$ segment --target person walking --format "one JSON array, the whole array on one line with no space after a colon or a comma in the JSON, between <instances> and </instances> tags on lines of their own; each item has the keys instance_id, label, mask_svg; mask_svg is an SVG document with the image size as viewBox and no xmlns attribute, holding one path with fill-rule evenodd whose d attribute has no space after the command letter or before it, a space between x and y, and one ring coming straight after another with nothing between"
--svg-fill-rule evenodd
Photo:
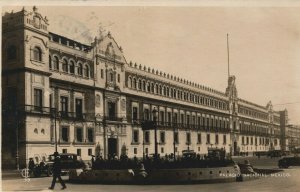
<instances>
[{"instance_id":1,"label":"person walking","mask_svg":"<svg viewBox=\"0 0 300 192\"><path fill-rule=\"evenodd\" d=\"M59 152L54 152L54 156L55 158L53 166L53 178L51 186L50 185L49 189L54 189L54 188L56 181L57 177L62 186L62 190L67 188L66 187L66 186L63 180L62 179L60 173L61 175L61 164L60 159L58 153Z\"/></svg>"}]
</instances>

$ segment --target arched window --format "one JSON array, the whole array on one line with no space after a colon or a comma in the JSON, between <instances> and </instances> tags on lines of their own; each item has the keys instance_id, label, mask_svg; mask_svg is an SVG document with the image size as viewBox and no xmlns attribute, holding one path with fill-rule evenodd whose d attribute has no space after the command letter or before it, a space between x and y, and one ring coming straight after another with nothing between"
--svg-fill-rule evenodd
<instances>
[{"instance_id":1,"label":"arched window","mask_svg":"<svg viewBox=\"0 0 300 192\"><path fill-rule=\"evenodd\" d=\"M146 89L146 83L144 79L142 82L142 90L145 91Z\"/></svg>"},{"instance_id":2,"label":"arched window","mask_svg":"<svg viewBox=\"0 0 300 192\"><path fill-rule=\"evenodd\" d=\"M82 76L83 68L81 62L80 64L79 62L77 71L78 75Z\"/></svg>"},{"instance_id":3,"label":"arched window","mask_svg":"<svg viewBox=\"0 0 300 192\"><path fill-rule=\"evenodd\" d=\"M163 86L159 85L159 93L161 96L162 92L162 87Z\"/></svg>"},{"instance_id":4,"label":"arched window","mask_svg":"<svg viewBox=\"0 0 300 192\"><path fill-rule=\"evenodd\" d=\"M132 88L132 78L130 76L128 79L128 87L131 88Z\"/></svg>"},{"instance_id":5,"label":"arched window","mask_svg":"<svg viewBox=\"0 0 300 192\"><path fill-rule=\"evenodd\" d=\"M136 89L136 85L137 81L136 83L136 78L133 78L133 88Z\"/></svg>"},{"instance_id":6,"label":"arched window","mask_svg":"<svg viewBox=\"0 0 300 192\"><path fill-rule=\"evenodd\" d=\"M163 90L163 95L166 96L166 87L164 85Z\"/></svg>"},{"instance_id":7,"label":"arched window","mask_svg":"<svg viewBox=\"0 0 300 192\"><path fill-rule=\"evenodd\" d=\"M63 59L62 69L64 72L68 72L68 61L65 59Z\"/></svg>"},{"instance_id":8,"label":"arched window","mask_svg":"<svg viewBox=\"0 0 300 192\"><path fill-rule=\"evenodd\" d=\"M49 56L49 69L52 69L52 59L50 55Z\"/></svg>"},{"instance_id":9,"label":"arched window","mask_svg":"<svg viewBox=\"0 0 300 192\"><path fill-rule=\"evenodd\" d=\"M157 84L156 83L155 88L156 92L154 93L158 94L159 92L159 88Z\"/></svg>"},{"instance_id":10,"label":"arched window","mask_svg":"<svg viewBox=\"0 0 300 192\"><path fill-rule=\"evenodd\" d=\"M89 68L88 64L87 66L86 64L84 67L84 75L85 77L89 77L89 72L90 74Z\"/></svg>"},{"instance_id":11,"label":"arched window","mask_svg":"<svg viewBox=\"0 0 300 192\"><path fill-rule=\"evenodd\" d=\"M114 82L114 75L112 71L109 75L110 80L109 78L109 80L112 82Z\"/></svg>"},{"instance_id":12,"label":"arched window","mask_svg":"<svg viewBox=\"0 0 300 192\"><path fill-rule=\"evenodd\" d=\"M151 83L147 82L147 92L150 92L150 84Z\"/></svg>"},{"instance_id":13,"label":"arched window","mask_svg":"<svg viewBox=\"0 0 300 192\"><path fill-rule=\"evenodd\" d=\"M142 87L142 83L141 80L138 80L138 88L140 91Z\"/></svg>"},{"instance_id":14,"label":"arched window","mask_svg":"<svg viewBox=\"0 0 300 192\"><path fill-rule=\"evenodd\" d=\"M151 83L151 92L154 93L154 83Z\"/></svg>"},{"instance_id":15,"label":"arched window","mask_svg":"<svg viewBox=\"0 0 300 192\"><path fill-rule=\"evenodd\" d=\"M12 45L8 47L7 52L7 60L10 61L15 60L17 57L17 49L15 45Z\"/></svg>"},{"instance_id":16,"label":"arched window","mask_svg":"<svg viewBox=\"0 0 300 192\"><path fill-rule=\"evenodd\" d=\"M54 62L53 63L53 67L55 70L59 70L59 60L57 56L54 56L53 60Z\"/></svg>"},{"instance_id":17,"label":"arched window","mask_svg":"<svg viewBox=\"0 0 300 192\"><path fill-rule=\"evenodd\" d=\"M69 69L71 74L74 74L75 72L75 65L73 61L70 61L70 64Z\"/></svg>"},{"instance_id":18,"label":"arched window","mask_svg":"<svg viewBox=\"0 0 300 192\"><path fill-rule=\"evenodd\" d=\"M36 47L33 48L33 59L37 61L42 61L42 52L40 48L36 46Z\"/></svg>"}]
</instances>

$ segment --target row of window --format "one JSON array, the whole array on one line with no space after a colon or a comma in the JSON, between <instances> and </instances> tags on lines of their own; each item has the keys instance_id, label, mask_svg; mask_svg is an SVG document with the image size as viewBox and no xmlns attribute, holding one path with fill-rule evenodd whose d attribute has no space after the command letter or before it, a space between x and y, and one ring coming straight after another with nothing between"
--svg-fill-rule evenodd
<instances>
[{"instance_id":1,"label":"row of window","mask_svg":"<svg viewBox=\"0 0 300 192\"><path fill-rule=\"evenodd\" d=\"M43 91L40 89L35 88L34 91L34 102L33 100L34 109L37 111L41 111L43 107ZM62 116L68 116L69 114L69 98L66 96L60 96L60 112ZM81 98L75 98L75 117L79 118L83 116L83 99ZM53 95L51 94L49 98L50 105L51 109L53 107L52 105Z\"/></svg>"},{"instance_id":2,"label":"row of window","mask_svg":"<svg viewBox=\"0 0 300 192\"><path fill-rule=\"evenodd\" d=\"M247 124L244 122L240 122L240 131L243 132L248 132L263 133L267 134L268 132L268 127L266 125L256 124Z\"/></svg>"},{"instance_id":3,"label":"row of window","mask_svg":"<svg viewBox=\"0 0 300 192\"><path fill-rule=\"evenodd\" d=\"M200 115L193 115L181 113L180 114L175 112L174 113L170 112L167 112L160 110L157 115L156 122L161 125L175 124L196 125L210 127L230 128L229 127L229 123L228 119L225 120L221 117L215 116L205 117L207 116L205 113L204 117ZM138 107L133 106L132 109L132 120L133 122L141 120L138 118L139 116L139 112ZM142 120L148 120L152 119L153 121L153 115L148 108L145 108L143 114L143 118Z\"/></svg>"},{"instance_id":4,"label":"row of window","mask_svg":"<svg viewBox=\"0 0 300 192\"><path fill-rule=\"evenodd\" d=\"M128 87L130 88L139 90L147 92L172 98L190 102L203 105L212 107L223 110L227 110L227 104L225 101L217 100L219 99L214 99L210 97L189 92L190 91L185 91L179 88L174 88L170 87L167 85L163 85L148 81L129 76L128 79Z\"/></svg>"},{"instance_id":5,"label":"row of window","mask_svg":"<svg viewBox=\"0 0 300 192\"><path fill-rule=\"evenodd\" d=\"M239 113L249 116L256 118L267 120L268 118L268 114L256 111L256 110L249 109L244 107L239 106L238 110L238 114Z\"/></svg>"},{"instance_id":6,"label":"row of window","mask_svg":"<svg viewBox=\"0 0 300 192\"><path fill-rule=\"evenodd\" d=\"M76 152L78 156L82 156L82 151L79 147L77 150L76 148ZM89 156L93 155L93 150L94 149L90 148L88 150L88 156ZM62 153L68 153L67 149L63 148L65 149L62 149Z\"/></svg>"},{"instance_id":7,"label":"row of window","mask_svg":"<svg viewBox=\"0 0 300 192\"><path fill-rule=\"evenodd\" d=\"M87 128L86 133L86 138L85 140L83 136L84 132L84 129L81 127L76 127L75 130L75 139L74 141L79 143L83 142L87 142L92 143L94 142L94 129L92 128ZM60 141L63 142L70 142L70 128L68 127L61 127L61 134Z\"/></svg>"},{"instance_id":8,"label":"row of window","mask_svg":"<svg viewBox=\"0 0 300 192\"><path fill-rule=\"evenodd\" d=\"M61 61L56 55L52 57L53 56L49 55L49 68L51 69L60 71L61 70L66 73L74 74L80 76L87 77L88 79L91 75L90 68L88 64L83 64L80 62L75 63L75 61L64 58Z\"/></svg>"},{"instance_id":9,"label":"row of window","mask_svg":"<svg viewBox=\"0 0 300 192\"><path fill-rule=\"evenodd\" d=\"M254 137L250 137L250 140L249 137L246 137L242 136L242 145L269 145L270 140L268 138L264 138L260 137L258 140L255 136L255 139L252 138ZM277 139L274 140L274 145L277 145Z\"/></svg>"},{"instance_id":10,"label":"row of window","mask_svg":"<svg viewBox=\"0 0 300 192\"><path fill-rule=\"evenodd\" d=\"M140 142L139 134L139 130L133 130L132 144L139 144ZM159 143L161 144L165 144L166 142L166 132L164 131L160 131L159 134ZM144 131L143 140L142 142L146 143L144 144L149 144L150 142L150 131ZM169 133L173 135L173 139L175 139L171 142L175 142L177 145L179 142L179 136L178 132L172 132L174 133ZM189 145L192 143L191 137L191 133L190 132L186 132L186 144ZM197 144L201 144L202 142L202 140L201 133L197 133ZM206 144L212 144L211 141L210 134L206 134ZM219 144L219 136L217 133L215 136L215 143L213 144ZM223 138L223 144L226 144L227 141L226 136L224 133Z\"/></svg>"}]
</instances>

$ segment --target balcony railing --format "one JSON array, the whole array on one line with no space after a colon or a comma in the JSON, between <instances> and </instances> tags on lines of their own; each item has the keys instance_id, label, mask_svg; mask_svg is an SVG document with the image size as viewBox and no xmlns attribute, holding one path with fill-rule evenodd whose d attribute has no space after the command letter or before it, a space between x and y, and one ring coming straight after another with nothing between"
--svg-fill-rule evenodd
<instances>
[{"instance_id":1,"label":"balcony railing","mask_svg":"<svg viewBox=\"0 0 300 192\"><path fill-rule=\"evenodd\" d=\"M58 113L58 117L63 118L68 118L81 120L85 120L86 118L86 114L84 113L68 112L66 111L59 111Z\"/></svg>"},{"instance_id":2,"label":"balcony railing","mask_svg":"<svg viewBox=\"0 0 300 192\"><path fill-rule=\"evenodd\" d=\"M116 116L107 116L104 118L108 121L118 121L119 122L123 120L124 119Z\"/></svg>"}]
</instances>

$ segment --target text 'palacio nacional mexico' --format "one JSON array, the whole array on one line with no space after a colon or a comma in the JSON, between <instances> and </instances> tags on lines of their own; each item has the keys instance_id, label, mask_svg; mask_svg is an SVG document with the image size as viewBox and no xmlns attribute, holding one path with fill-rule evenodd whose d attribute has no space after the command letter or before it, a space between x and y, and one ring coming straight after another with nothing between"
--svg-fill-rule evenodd
<instances>
[{"instance_id":1,"label":"text 'palacio nacional mexico'","mask_svg":"<svg viewBox=\"0 0 300 192\"><path fill-rule=\"evenodd\" d=\"M236 155L243 153L261 152L276 149L287 149L287 143L284 132L287 121L287 111L274 111L270 102L264 106L249 102L239 98L234 76L229 76L227 90L218 91L182 78L131 62L127 62L122 50L110 33L102 37L97 37L88 45L48 30L51 22L34 7L33 9L23 9L18 12L5 13L2 19L2 150L3 166L15 165L17 160L23 167L31 156L36 161L46 160L47 156L56 150L61 153L76 153L86 160L92 159L90 155L106 157L113 155L119 156L126 153L130 157L142 157L146 154L154 154L154 129L148 126L143 127L144 123L153 121L157 129L158 153L162 156L173 153L180 156L183 150L192 150L202 155L206 154L209 147L224 148L228 154Z\"/></svg>"}]
</instances>

